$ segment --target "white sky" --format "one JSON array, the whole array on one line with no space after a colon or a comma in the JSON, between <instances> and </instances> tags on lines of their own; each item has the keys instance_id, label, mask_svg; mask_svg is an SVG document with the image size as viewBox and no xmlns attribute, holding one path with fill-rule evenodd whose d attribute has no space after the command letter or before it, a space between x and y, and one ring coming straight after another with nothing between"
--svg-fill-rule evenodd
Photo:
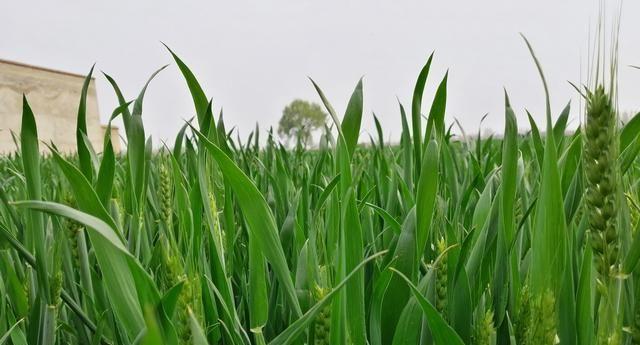
<instances>
[{"instance_id":1,"label":"white sky","mask_svg":"<svg viewBox=\"0 0 640 345\"><path fill-rule=\"evenodd\" d=\"M398 140L401 126L396 96L409 108L413 87L418 73L431 51L436 52L422 111L427 113L435 88L446 70L450 69L447 123L457 117L467 132L476 132L482 115L489 113L484 126L502 133L504 111L502 87L508 90L522 130L529 128L524 109L532 111L540 126L544 125L544 101L542 87L533 63L518 32L522 32L530 39L544 68L550 87L555 117L568 100L573 99L572 124L579 124L579 100L567 81L579 82L585 79L589 30L597 19L597 0L492 0L426 1L332 0L205 1L111 0L102 2L69 0L65 1L1 1L0 6L0 58L85 74L93 63L116 79L129 99L134 98L150 74L163 64L172 63L151 85L146 95L143 116L147 131L155 140L172 138L179 128L194 112L188 90L176 66L159 41L166 42L191 67L218 111L223 106L227 127L237 126L243 138L259 123L261 128L275 127L285 105L295 97L320 102L306 76L311 76L319 83L338 112L343 112L349 97L359 78L364 75L365 110L361 140L368 140L365 132L374 133L372 110L380 117L386 136ZM629 68L629 64L640 65L640 1L629 0L623 6L620 58L620 109L626 110L640 109L640 71ZM104 121L116 106L115 96L104 78L98 74L97 83L101 116Z\"/></svg>"}]
</instances>

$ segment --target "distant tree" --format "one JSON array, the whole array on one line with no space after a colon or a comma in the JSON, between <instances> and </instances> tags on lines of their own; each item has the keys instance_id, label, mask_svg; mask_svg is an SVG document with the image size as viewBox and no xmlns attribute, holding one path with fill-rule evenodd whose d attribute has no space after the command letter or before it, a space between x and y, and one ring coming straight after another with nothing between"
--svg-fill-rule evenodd
<instances>
[{"instance_id":1,"label":"distant tree","mask_svg":"<svg viewBox=\"0 0 640 345\"><path fill-rule=\"evenodd\" d=\"M311 143L312 133L316 130L323 127L326 121L327 114L322 109L320 105L302 100L296 99L284 108L282 116L279 122L278 134L288 141L295 139L301 144L305 146Z\"/></svg>"}]
</instances>

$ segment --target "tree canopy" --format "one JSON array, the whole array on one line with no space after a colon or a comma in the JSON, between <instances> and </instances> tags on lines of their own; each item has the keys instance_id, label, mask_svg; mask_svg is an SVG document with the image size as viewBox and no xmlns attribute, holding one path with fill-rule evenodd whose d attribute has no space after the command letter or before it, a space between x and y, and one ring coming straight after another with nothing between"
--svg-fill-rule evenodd
<instances>
[{"instance_id":1,"label":"tree canopy","mask_svg":"<svg viewBox=\"0 0 640 345\"><path fill-rule=\"evenodd\" d=\"M279 120L278 134L288 140L295 139L304 146L308 145L311 141L313 131L323 127L325 123L327 115L318 104L306 101L297 98L284 108L280 122Z\"/></svg>"}]
</instances>

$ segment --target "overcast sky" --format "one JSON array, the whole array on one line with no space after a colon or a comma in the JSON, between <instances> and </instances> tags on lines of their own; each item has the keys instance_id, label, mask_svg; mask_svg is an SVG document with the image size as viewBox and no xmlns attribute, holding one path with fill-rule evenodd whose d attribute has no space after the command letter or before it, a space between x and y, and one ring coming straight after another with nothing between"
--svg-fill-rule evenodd
<instances>
[{"instance_id":1,"label":"overcast sky","mask_svg":"<svg viewBox=\"0 0 640 345\"><path fill-rule=\"evenodd\" d=\"M504 111L503 87L509 92L522 132L528 128L525 107L543 125L544 94L537 73L519 33L524 33L531 41L543 66L549 83L555 117L569 100L573 100L572 124L579 124L579 99L567 81L585 81L589 36L597 17L597 0L517 0L413 1L343 0L191 1L125 0L93 1L13 1L0 2L0 58L85 74L93 63L116 79L129 99L135 97L150 74L161 65L172 63L152 84L145 98L143 117L147 131L155 140L172 138L179 128L194 112L187 88L178 70L160 41L167 43L193 70L218 111L223 106L228 129L236 125L243 138L259 123L261 128L276 127L284 106L295 97L320 102L307 77L311 76L323 89L337 111L342 114L351 93L359 78L364 75L365 110L361 140L366 139L365 133L373 131L372 111L378 115L387 136L397 141L401 126L396 96L408 107L417 74L431 52L436 53L424 100L428 105L439 80L450 70L447 122L457 117L467 132L476 132L483 113L490 113L484 126L502 133ZM620 106L622 110L640 109L640 71L626 67L631 64L640 65L640 0L624 2L622 21L620 59ZM103 122L117 105L114 94L104 78L98 75L97 82L100 111Z\"/></svg>"}]
</instances>

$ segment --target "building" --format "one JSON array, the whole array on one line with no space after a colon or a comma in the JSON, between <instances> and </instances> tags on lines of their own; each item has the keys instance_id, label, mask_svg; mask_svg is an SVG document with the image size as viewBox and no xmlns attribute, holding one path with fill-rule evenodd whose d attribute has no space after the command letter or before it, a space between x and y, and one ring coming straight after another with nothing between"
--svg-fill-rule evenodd
<instances>
[{"instance_id":1,"label":"building","mask_svg":"<svg viewBox=\"0 0 640 345\"><path fill-rule=\"evenodd\" d=\"M26 96L35 116L39 140L46 143L53 142L60 151L67 153L76 151L76 121L81 92L85 76L39 67L24 64L0 59L0 153L14 152L16 148L12 132L18 137L21 125L22 101L23 94ZM105 126L101 124L99 114L95 83L92 78L87 95L87 111L86 115L87 127L87 135L92 145L97 152L102 151ZM111 136L115 152L120 152L120 140L117 127L112 127ZM45 152L48 150L45 145L40 144L41 151Z\"/></svg>"}]
</instances>

